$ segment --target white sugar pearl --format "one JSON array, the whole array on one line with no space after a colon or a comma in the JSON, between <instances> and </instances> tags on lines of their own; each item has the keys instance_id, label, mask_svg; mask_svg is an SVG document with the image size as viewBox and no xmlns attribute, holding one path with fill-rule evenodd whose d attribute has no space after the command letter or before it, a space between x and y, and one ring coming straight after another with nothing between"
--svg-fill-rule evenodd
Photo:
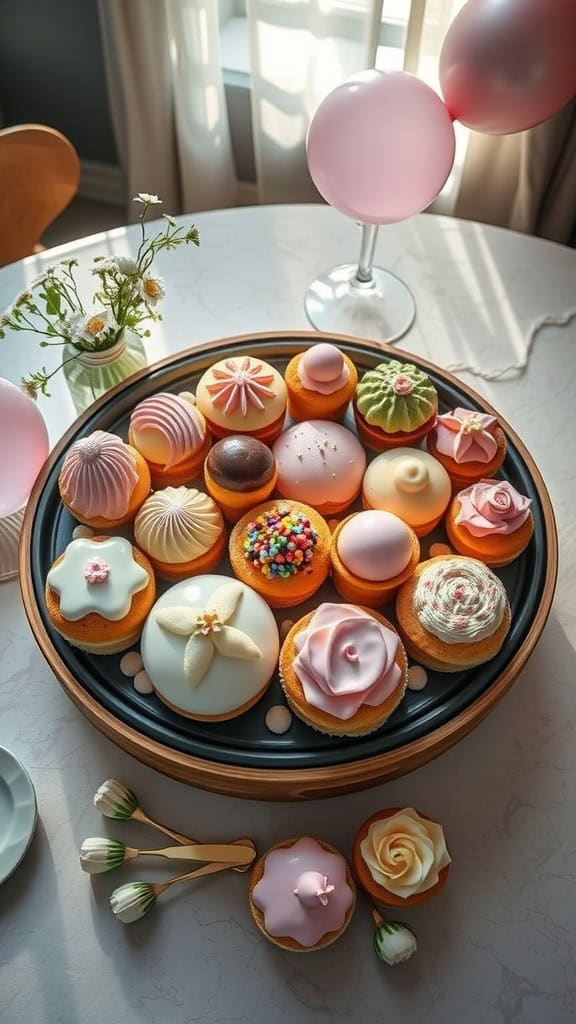
<instances>
[{"instance_id":1,"label":"white sugar pearl","mask_svg":"<svg viewBox=\"0 0 576 1024\"><path fill-rule=\"evenodd\" d=\"M280 625L280 631L279 629L281 639L284 640L288 634L294 623L292 620L287 619L282 621Z\"/></svg>"},{"instance_id":2,"label":"white sugar pearl","mask_svg":"<svg viewBox=\"0 0 576 1024\"><path fill-rule=\"evenodd\" d=\"M428 675L424 667L417 665L413 665L408 670L408 679L407 683L408 689L416 691L422 690L427 685L428 679Z\"/></svg>"},{"instance_id":3,"label":"white sugar pearl","mask_svg":"<svg viewBox=\"0 0 576 1024\"><path fill-rule=\"evenodd\" d=\"M149 694L153 692L153 687L150 679L146 671L142 670L136 674L133 680L134 687L137 692L143 694Z\"/></svg>"},{"instance_id":4,"label":"white sugar pearl","mask_svg":"<svg viewBox=\"0 0 576 1024\"><path fill-rule=\"evenodd\" d=\"M432 558L442 556L452 555L453 553L452 549L448 545L441 543L435 543L430 546L429 552L429 556Z\"/></svg>"},{"instance_id":5,"label":"white sugar pearl","mask_svg":"<svg viewBox=\"0 0 576 1024\"><path fill-rule=\"evenodd\" d=\"M74 528L72 533L73 539L83 538L86 539L93 537L95 532L93 528L85 525L79 525Z\"/></svg>"},{"instance_id":6,"label":"white sugar pearl","mask_svg":"<svg viewBox=\"0 0 576 1024\"><path fill-rule=\"evenodd\" d=\"M265 717L265 723L270 732L280 735L288 731L292 723L292 715L289 709L283 705L275 705L268 710Z\"/></svg>"},{"instance_id":7,"label":"white sugar pearl","mask_svg":"<svg viewBox=\"0 0 576 1024\"><path fill-rule=\"evenodd\" d=\"M139 671L143 668L143 662L141 656L138 652L133 651L124 654L120 661L120 669L124 675L131 677L135 677Z\"/></svg>"}]
</instances>

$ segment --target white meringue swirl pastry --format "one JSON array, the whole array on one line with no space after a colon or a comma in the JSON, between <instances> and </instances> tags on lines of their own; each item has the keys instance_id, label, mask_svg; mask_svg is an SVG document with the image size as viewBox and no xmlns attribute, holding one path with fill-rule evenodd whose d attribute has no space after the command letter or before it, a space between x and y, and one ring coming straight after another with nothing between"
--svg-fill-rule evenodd
<instances>
[{"instance_id":1,"label":"white meringue swirl pastry","mask_svg":"<svg viewBox=\"0 0 576 1024\"><path fill-rule=\"evenodd\" d=\"M414 594L414 607L421 625L442 641L451 644L466 644L483 640L495 633L502 622L508 607L507 595L501 580L480 561L464 557L455 557L449 559L435 560L421 573Z\"/></svg>"},{"instance_id":2,"label":"white meringue swirl pastry","mask_svg":"<svg viewBox=\"0 0 576 1024\"><path fill-rule=\"evenodd\" d=\"M200 557L212 548L220 536L224 526L220 510L208 495L193 488L181 487L167 487L154 493L145 501L136 518L134 528L136 543L145 552L158 561L168 563L185 563Z\"/></svg>"}]
</instances>

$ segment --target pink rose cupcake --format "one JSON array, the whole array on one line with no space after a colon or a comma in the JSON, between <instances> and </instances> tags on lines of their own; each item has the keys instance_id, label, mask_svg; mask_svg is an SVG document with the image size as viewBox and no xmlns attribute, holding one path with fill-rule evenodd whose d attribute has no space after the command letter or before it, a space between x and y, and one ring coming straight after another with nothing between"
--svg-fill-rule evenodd
<instances>
[{"instance_id":1,"label":"pink rose cupcake","mask_svg":"<svg viewBox=\"0 0 576 1024\"><path fill-rule=\"evenodd\" d=\"M387 720L404 696L407 680L407 665L405 652L396 629L378 612L345 604L324 603L296 623L287 635L280 653L280 677L289 705L300 719L322 733L339 736L359 736L375 731Z\"/></svg>"},{"instance_id":2,"label":"pink rose cupcake","mask_svg":"<svg viewBox=\"0 0 576 1024\"><path fill-rule=\"evenodd\" d=\"M438 416L436 424L426 439L427 449L447 470L455 490L459 490L484 478L493 477L503 464L507 449L505 436L495 417L470 410L456 408L451 412Z\"/></svg>"},{"instance_id":3,"label":"pink rose cupcake","mask_svg":"<svg viewBox=\"0 0 576 1024\"><path fill-rule=\"evenodd\" d=\"M534 520L530 508L531 500L516 490L508 481L492 480L482 480L457 494L447 512L445 525L450 543L460 554L479 559L489 566L502 566L510 563L523 552L531 540L534 530Z\"/></svg>"}]
</instances>

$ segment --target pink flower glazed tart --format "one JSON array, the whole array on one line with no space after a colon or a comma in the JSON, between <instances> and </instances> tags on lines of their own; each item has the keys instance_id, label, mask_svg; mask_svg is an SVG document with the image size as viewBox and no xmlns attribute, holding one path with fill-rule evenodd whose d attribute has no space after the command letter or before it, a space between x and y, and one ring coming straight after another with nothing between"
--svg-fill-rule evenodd
<instances>
[{"instance_id":1,"label":"pink flower glazed tart","mask_svg":"<svg viewBox=\"0 0 576 1024\"><path fill-rule=\"evenodd\" d=\"M317 511L304 503L279 500L260 505L253 509L234 526L229 539L229 554L233 573L263 596L271 607L276 608L294 606L308 599L319 589L329 573L331 533L327 523Z\"/></svg>"},{"instance_id":2,"label":"pink flower glazed tart","mask_svg":"<svg viewBox=\"0 0 576 1024\"><path fill-rule=\"evenodd\" d=\"M508 481L492 480L481 480L457 494L449 507L445 522L448 538L453 548L461 554L480 559L490 566L502 566L510 563L523 552L531 540L534 530L534 520L530 508L531 500L516 490Z\"/></svg>"},{"instance_id":3,"label":"pink flower glazed tart","mask_svg":"<svg viewBox=\"0 0 576 1024\"><path fill-rule=\"evenodd\" d=\"M366 465L365 452L356 436L340 424L321 420L299 422L285 430L274 444L273 449L278 468L277 489L283 497L308 503L323 515L334 515L349 507L359 494Z\"/></svg>"},{"instance_id":4,"label":"pink flower glazed tart","mask_svg":"<svg viewBox=\"0 0 576 1024\"><path fill-rule=\"evenodd\" d=\"M428 375L414 365L391 360L365 372L357 387L354 411L359 436L368 447L377 451L385 451L391 448L415 445L431 430L435 423L438 404L436 389Z\"/></svg>"},{"instance_id":5,"label":"pink flower glazed tart","mask_svg":"<svg viewBox=\"0 0 576 1024\"><path fill-rule=\"evenodd\" d=\"M391 624L377 612L344 604L324 603L296 623L288 633L280 653L280 678L289 705L299 718L320 732L338 736L357 736L367 734L379 728L390 716L404 696L407 680L407 664L405 652L397 632Z\"/></svg>"},{"instance_id":6,"label":"pink flower glazed tart","mask_svg":"<svg viewBox=\"0 0 576 1024\"><path fill-rule=\"evenodd\" d=\"M136 543L145 551L158 575L167 580L180 580L196 574L206 573L215 568L224 555L226 544L226 533L221 512L210 496L196 489L183 487L168 487L153 493L146 501L138 513L134 525Z\"/></svg>"},{"instance_id":7,"label":"pink flower glazed tart","mask_svg":"<svg viewBox=\"0 0 576 1024\"><path fill-rule=\"evenodd\" d=\"M132 646L137 640L146 617L155 600L155 581L152 567L146 556L124 538L113 537L98 537L90 539L83 538L72 541L47 574L45 589L45 600L47 612L53 628L73 646L92 654L115 654Z\"/></svg>"},{"instance_id":8,"label":"pink flower glazed tart","mask_svg":"<svg viewBox=\"0 0 576 1024\"><path fill-rule=\"evenodd\" d=\"M169 485L175 486L189 483L201 472L204 460L210 448L211 440L204 418L195 405L194 396L187 392L176 394L160 392L145 399L136 406L130 417L129 442L146 460L150 470L152 485L156 489Z\"/></svg>"},{"instance_id":9,"label":"pink flower glazed tart","mask_svg":"<svg viewBox=\"0 0 576 1024\"><path fill-rule=\"evenodd\" d=\"M413 529L392 513L378 510L369 510L352 515L337 526L332 537L331 554L332 580L337 591L347 602L373 608L377 608L394 598L400 585L411 576L420 558L420 543Z\"/></svg>"},{"instance_id":10,"label":"pink flower glazed tart","mask_svg":"<svg viewBox=\"0 0 576 1024\"><path fill-rule=\"evenodd\" d=\"M145 670L158 697L176 712L199 721L224 721L238 716L255 704L266 690L276 667L279 648L278 629L273 615L263 599L243 583L220 575L205 575L182 581L169 589L158 599L146 622L141 640L141 652Z\"/></svg>"},{"instance_id":11,"label":"pink flower glazed tart","mask_svg":"<svg viewBox=\"0 0 576 1024\"><path fill-rule=\"evenodd\" d=\"M402 448L378 455L368 466L364 475L362 489L364 508L377 509L393 513L406 522L420 538L432 531L442 518L451 498L451 484L448 474L442 465L430 455L418 449Z\"/></svg>"},{"instance_id":12,"label":"pink flower glazed tart","mask_svg":"<svg viewBox=\"0 0 576 1024\"><path fill-rule=\"evenodd\" d=\"M354 840L352 857L355 874L363 888L373 900L388 906L397 907L418 905L428 901L440 892L447 880L451 861L442 827L436 822L421 815L412 807L402 809L392 808L380 811L368 818L361 826Z\"/></svg>"},{"instance_id":13,"label":"pink flower glazed tart","mask_svg":"<svg viewBox=\"0 0 576 1024\"><path fill-rule=\"evenodd\" d=\"M505 589L500 579L480 560L459 556L439 556L420 563L412 577L400 589L395 603L398 627L408 653L417 663L441 672L457 672L472 668L493 658L499 651L509 631L511 619L510 607Z\"/></svg>"},{"instance_id":14,"label":"pink flower glazed tart","mask_svg":"<svg viewBox=\"0 0 576 1024\"><path fill-rule=\"evenodd\" d=\"M234 434L249 434L266 443L272 443L281 433L284 422L287 401L286 386L282 377L276 369L264 361L249 357L240 356L219 361L203 374L196 390L197 407L205 418L208 428L214 436L219 438Z\"/></svg>"},{"instance_id":15,"label":"pink flower glazed tart","mask_svg":"<svg viewBox=\"0 0 576 1024\"><path fill-rule=\"evenodd\" d=\"M288 364L285 374L288 396L288 414L296 421L311 419L334 420L342 419L355 392L358 380L357 372L352 360L333 345L328 343L317 343L311 345L305 352L294 357Z\"/></svg>"},{"instance_id":16,"label":"pink flower glazed tart","mask_svg":"<svg viewBox=\"0 0 576 1024\"><path fill-rule=\"evenodd\" d=\"M229 522L235 523L246 513L269 497L275 488L277 477L276 461L271 449L262 442L247 435L238 435L221 439L212 447L204 464L204 477L207 491L218 505Z\"/></svg>"},{"instance_id":17,"label":"pink flower glazed tart","mask_svg":"<svg viewBox=\"0 0 576 1024\"><path fill-rule=\"evenodd\" d=\"M278 843L256 863L250 880L249 901L251 913L258 928L269 941L285 950L296 952L308 952L328 947L341 936L349 924L355 907L356 889L350 870L343 856L328 843L308 837Z\"/></svg>"},{"instance_id":18,"label":"pink flower glazed tart","mask_svg":"<svg viewBox=\"0 0 576 1024\"><path fill-rule=\"evenodd\" d=\"M139 452L121 440L117 435L98 430L86 437L78 439L67 452L58 479L59 490L63 504L79 522L97 529L112 529L130 521L134 516L150 492L150 473L146 462Z\"/></svg>"},{"instance_id":19,"label":"pink flower glazed tart","mask_svg":"<svg viewBox=\"0 0 576 1024\"><path fill-rule=\"evenodd\" d=\"M456 408L451 412L439 416L435 427L426 440L428 451L443 464L449 474L455 489L461 489L483 478L493 477L503 464L507 448L505 436L495 417L470 410Z\"/></svg>"}]
</instances>

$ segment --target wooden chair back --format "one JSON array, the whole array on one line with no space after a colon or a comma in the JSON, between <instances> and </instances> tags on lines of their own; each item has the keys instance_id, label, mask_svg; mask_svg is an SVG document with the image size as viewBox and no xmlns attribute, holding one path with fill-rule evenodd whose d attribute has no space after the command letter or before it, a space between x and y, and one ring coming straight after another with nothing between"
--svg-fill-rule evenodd
<instances>
[{"instance_id":1,"label":"wooden chair back","mask_svg":"<svg viewBox=\"0 0 576 1024\"><path fill-rule=\"evenodd\" d=\"M43 125L27 124L0 130L0 267L31 254L46 229L72 200L78 189L80 169L77 153L66 137L56 130Z\"/></svg>"}]
</instances>

